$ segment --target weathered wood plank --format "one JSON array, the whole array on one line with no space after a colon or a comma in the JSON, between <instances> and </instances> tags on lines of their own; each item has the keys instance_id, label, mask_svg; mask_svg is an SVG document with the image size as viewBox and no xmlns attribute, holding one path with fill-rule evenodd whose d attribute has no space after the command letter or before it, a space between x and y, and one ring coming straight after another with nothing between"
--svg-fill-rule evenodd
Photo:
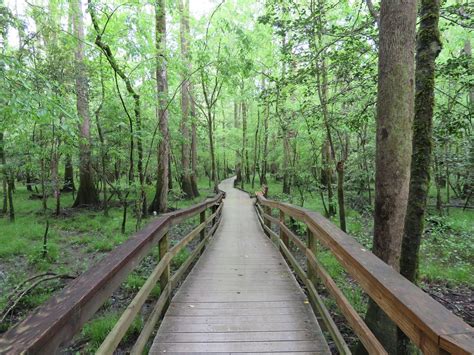
<instances>
[{"instance_id":1,"label":"weathered wood plank","mask_svg":"<svg viewBox=\"0 0 474 355\"><path fill-rule=\"evenodd\" d=\"M210 333L235 332L246 331L254 332L271 331L288 331L305 330L310 331L312 327L311 323L302 321L295 323L286 322L280 323L251 323L251 324L242 322L238 323L218 324L189 324L166 322L166 319L159 328L159 334L164 332L168 333L172 332L177 333L183 332L187 333L191 332Z\"/></svg>"},{"instance_id":2,"label":"weathered wood plank","mask_svg":"<svg viewBox=\"0 0 474 355\"><path fill-rule=\"evenodd\" d=\"M196 316L200 317L204 316L211 317L234 316L254 316L277 315L293 315L297 314L302 316L307 315L307 308L300 306L281 308L263 308L259 307L249 308L220 309L198 308L191 308L188 306L178 308L175 304L174 307L169 308L167 314L169 316L184 316L191 317Z\"/></svg>"},{"instance_id":3,"label":"weathered wood plank","mask_svg":"<svg viewBox=\"0 0 474 355\"><path fill-rule=\"evenodd\" d=\"M187 353L202 352L210 353L217 352L276 352L287 351L291 352L298 351L310 351L316 354L320 353L324 353L325 349L316 342L312 341L278 341L274 342L268 341L266 342L247 342L195 343L160 343L157 347L150 351L150 354L166 352L166 353L175 352Z\"/></svg>"},{"instance_id":4,"label":"weathered wood plank","mask_svg":"<svg viewBox=\"0 0 474 355\"><path fill-rule=\"evenodd\" d=\"M303 306L306 304L304 300L299 301L295 300L288 301L258 302L218 302L204 303L186 302L178 303L173 301L170 307L185 308L187 307L195 309L242 309L265 308L283 308L288 307Z\"/></svg>"},{"instance_id":5,"label":"weathered wood plank","mask_svg":"<svg viewBox=\"0 0 474 355\"><path fill-rule=\"evenodd\" d=\"M262 332L251 332L247 331L241 332L230 332L207 334L209 333L159 333L155 340L157 343L166 342L174 343L183 342L201 342L208 343L212 342L257 341L295 341L308 340L319 341L323 339L321 334L309 331L301 330L299 331L284 331Z\"/></svg>"}]
</instances>

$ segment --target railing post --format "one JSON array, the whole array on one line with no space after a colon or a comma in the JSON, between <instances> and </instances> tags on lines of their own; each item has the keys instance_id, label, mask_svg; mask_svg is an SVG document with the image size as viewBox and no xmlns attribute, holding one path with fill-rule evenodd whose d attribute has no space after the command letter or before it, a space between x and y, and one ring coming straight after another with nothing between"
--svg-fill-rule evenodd
<instances>
[{"instance_id":1,"label":"railing post","mask_svg":"<svg viewBox=\"0 0 474 355\"><path fill-rule=\"evenodd\" d=\"M159 256L160 260L162 260L168 252L169 248L168 231L162 238L159 242ZM163 291L168 284L170 277L170 269L169 262L168 264L164 270L160 278L160 289L162 293ZM165 310L168 306L170 301L170 296L169 296L164 308ZM171 291L170 294L171 296Z\"/></svg>"},{"instance_id":2,"label":"railing post","mask_svg":"<svg viewBox=\"0 0 474 355\"><path fill-rule=\"evenodd\" d=\"M204 223L206 219L206 209L200 213L200 224ZM200 241L202 241L205 239L206 235L206 227L204 227L200 232ZM206 245L204 245L200 252L201 254L204 252L205 246Z\"/></svg>"},{"instance_id":3,"label":"railing post","mask_svg":"<svg viewBox=\"0 0 474 355\"><path fill-rule=\"evenodd\" d=\"M271 229L271 221L263 216L262 215L265 226L266 226ZM267 206L263 206L263 210L265 214L270 215L271 215L271 208ZM265 229L264 231L265 233L270 239L271 237L270 233L268 233Z\"/></svg>"},{"instance_id":4,"label":"railing post","mask_svg":"<svg viewBox=\"0 0 474 355\"><path fill-rule=\"evenodd\" d=\"M284 233L283 228L282 229L280 225L279 231L280 229L280 238L284 245L288 248L289 248L289 240L288 236ZM285 224L285 215L283 211L281 209L280 211L280 216L279 218L280 224Z\"/></svg>"},{"instance_id":5,"label":"railing post","mask_svg":"<svg viewBox=\"0 0 474 355\"><path fill-rule=\"evenodd\" d=\"M316 238L308 226L307 229L307 246L309 250L313 253L316 258L317 256L317 247ZM317 283L316 270L314 270L313 265L307 259L307 272L308 278L316 288Z\"/></svg>"}]
</instances>

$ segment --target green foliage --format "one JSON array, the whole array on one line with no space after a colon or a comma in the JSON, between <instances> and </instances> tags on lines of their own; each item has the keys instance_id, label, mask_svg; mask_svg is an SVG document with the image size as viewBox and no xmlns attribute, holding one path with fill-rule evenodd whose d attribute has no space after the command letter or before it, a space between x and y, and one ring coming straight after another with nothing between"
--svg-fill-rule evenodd
<instances>
[{"instance_id":1,"label":"green foliage","mask_svg":"<svg viewBox=\"0 0 474 355\"><path fill-rule=\"evenodd\" d=\"M124 287L127 291L136 293L144 284L146 282L146 278L135 273L136 272L131 272L133 273L129 274L124 284Z\"/></svg>"},{"instance_id":2,"label":"green foliage","mask_svg":"<svg viewBox=\"0 0 474 355\"><path fill-rule=\"evenodd\" d=\"M84 326L82 330L82 336L88 340L86 352L93 352L98 349L98 348L119 319L121 313L115 312L108 312L91 321ZM140 316L132 322L122 341L125 342L134 337L138 336L143 326L143 321Z\"/></svg>"},{"instance_id":3,"label":"green foliage","mask_svg":"<svg viewBox=\"0 0 474 355\"><path fill-rule=\"evenodd\" d=\"M178 268L186 261L190 254L189 250L186 248L184 248L173 258L172 263L174 267Z\"/></svg>"}]
</instances>

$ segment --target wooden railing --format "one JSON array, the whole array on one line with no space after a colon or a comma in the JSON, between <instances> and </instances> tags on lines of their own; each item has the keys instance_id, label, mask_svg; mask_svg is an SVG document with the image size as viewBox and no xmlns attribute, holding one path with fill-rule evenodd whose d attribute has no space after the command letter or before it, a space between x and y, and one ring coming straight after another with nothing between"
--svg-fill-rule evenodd
<instances>
[{"instance_id":1,"label":"wooden railing","mask_svg":"<svg viewBox=\"0 0 474 355\"><path fill-rule=\"evenodd\" d=\"M387 353L380 343L353 307L317 258L317 241L331 252L346 271L412 341L424 354L474 354L474 329L467 324L406 279L318 213L288 204L266 199L263 194L258 192L256 207L258 218L265 232L278 246L287 261L306 287L313 310L320 314L340 353L347 354L351 352L336 326L315 287L319 281L324 285L329 294L334 298L340 311L370 354L383 354ZM286 215L304 223L307 228L307 243L305 243L284 224ZM292 245L296 246L306 257L307 264L305 272L292 253ZM279 218L272 216L272 209L279 210ZM278 226L279 234L272 229L272 224Z\"/></svg>"},{"instance_id":2,"label":"wooden railing","mask_svg":"<svg viewBox=\"0 0 474 355\"><path fill-rule=\"evenodd\" d=\"M224 193L220 192L213 198L189 208L162 215L114 250L100 262L72 282L57 295L53 297L24 320L4 334L0 341L0 354L16 354L23 353L54 354L60 346L68 343L73 337L120 285L127 276L154 247L159 245L159 261L152 273L125 310L98 350L102 354L112 354L119 344L131 324L159 280L161 290L161 294L147 320L131 352L133 354L141 354L156 324L160 319L170 300L172 291L194 260L200 256L208 240L214 233L220 222ZM168 232L170 227L196 215L200 215L200 224L174 246L169 247ZM198 236L200 241L188 258L171 277L170 272L170 263L175 255ZM206 216L207 209L211 209L211 214ZM210 230L206 229L210 224Z\"/></svg>"}]
</instances>

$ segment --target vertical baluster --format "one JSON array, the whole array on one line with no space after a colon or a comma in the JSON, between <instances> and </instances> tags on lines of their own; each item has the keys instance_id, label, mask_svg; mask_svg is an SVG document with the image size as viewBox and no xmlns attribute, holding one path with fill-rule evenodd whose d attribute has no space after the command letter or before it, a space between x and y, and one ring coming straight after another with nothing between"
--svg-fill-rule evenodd
<instances>
[{"instance_id":1,"label":"vertical baluster","mask_svg":"<svg viewBox=\"0 0 474 355\"><path fill-rule=\"evenodd\" d=\"M168 231L162 238L159 243L159 254L160 260L162 260L168 252L169 248L169 246ZM169 263L168 263L160 278L160 288L162 292L168 284L170 277L170 268ZM170 301L170 296L169 296L165 306L164 308L165 310L168 306Z\"/></svg>"},{"instance_id":2,"label":"vertical baluster","mask_svg":"<svg viewBox=\"0 0 474 355\"><path fill-rule=\"evenodd\" d=\"M284 229L280 227L280 238L284 245L289 249L289 239L288 237L283 230ZM284 225L285 223L285 215L283 211L281 210L280 209L280 214L279 221L280 219L280 224Z\"/></svg>"},{"instance_id":3,"label":"vertical baluster","mask_svg":"<svg viewBox=\"0 0 474 355\"><path fill-rule=\"evenodd\" d=\"M313 233L310 229L311 228L307 227L307 246L310 251L317 257L317 244L316 239ZM308 278L313 284L316 288L317 281L316 272L313 267L311 263L307 260L307 272Z\"/></svg>"},{"instance_id":4,"label":"vertical baluster","mask_svg":"<svg viewBox=\"0 0 474 355\"><path fill-rule=\"evenodd\" d=\"M266 226L271 229L271 221L263 216L262 215L265 226ZM271 215L271 208L267 206L264 206L263 209L264 213L268 215ZM270 239L271 237L270 233L268 233L265 229L264 231L265 233Z\"/></svg>"},{"instance_id":5,"label":"vertical baluster","mask_svg":"<svg viewBox=\"0 0 474 355\"><path fill-rule=\"evenodd\" d=\"M206 219L206 209L200 213L200 224L204 223ZM204 240L206 236L206 232L207 226L205 226L200 232L200 241ZM201 249L201 254L204 252L205 246Z\"/></svg>"}]
</instances>

